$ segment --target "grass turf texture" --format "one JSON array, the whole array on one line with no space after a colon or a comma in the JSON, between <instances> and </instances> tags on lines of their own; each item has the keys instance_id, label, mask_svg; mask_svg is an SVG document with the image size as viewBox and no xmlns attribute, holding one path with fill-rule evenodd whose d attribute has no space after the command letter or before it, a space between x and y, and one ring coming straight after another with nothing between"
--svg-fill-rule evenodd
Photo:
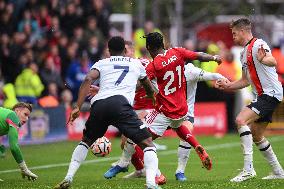
<instances>
[{"instance_id":1,"label":"grass turf texture","mask_svg":"<svg viewBox=\"0 0 284 189\"><path fill-rule=\"evenodd\" d=\"M179 143L178 138L168 138L156 140L160 144L164 144L168 146L167 151L158 151L159 162L159 166L162 172L167 178L167 184L163 186L163 189L182 188L193 189L197 188L210 189L221 189L226 188L235 189L243 188L247 189L251 188L258 189L262 188L265 189L284 189L284 180L262 180L261 178L268 175L271 170L258 150L254 147L254 165L258 176L254 179L241 183L230 183L229 179L237 175L240 171L243 165L243 160L238 135L228 135L223 138L219 139L212 137L198 137L199 141L204 145L213 160L213 168L210 172L201 167L201 163L194 150L192 150L186 171L187 181L182 183L176 181L174 176L177 163L177 159L176 150ZM8 150L5 158L0 160L0 178L5 181L0 183L0 189L24 188L35 189L47 189L52 188L63 179L67 171L69 162L74 148L78 142L62 142L58 143L28 146L23 146L22 150L27 164L30 168L35 167L32 171L40 177L36 182L31 182L22 179L19 171L13 171L17 166L11 154ZM121 152L119 139L112 139L112 151L109 157L97 158L89 152L86 163L82 165L75 176L72 188L77 189L85 189L89 188L102 189L144 189L145 179L125 179L121 178L128 173L119 174L116 178L108 180L104 179L103 175L107 170L112 162L116 161ZM284 163L284 136L275 136L273 137L268 137L280 162ZM129 172L133 171L133 166L131 166ZM8 173L7 170L13 170Z\"/></svg>"}]
</instances>

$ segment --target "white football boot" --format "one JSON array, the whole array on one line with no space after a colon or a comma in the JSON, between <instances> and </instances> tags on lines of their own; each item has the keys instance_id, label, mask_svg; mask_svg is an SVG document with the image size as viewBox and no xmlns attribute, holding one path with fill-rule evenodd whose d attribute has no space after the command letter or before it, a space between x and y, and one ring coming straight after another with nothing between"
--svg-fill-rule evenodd
<instances>
[{"instance_id":1,"label":"white football boot","mask_svg":"<svg viewBox=\"0 0 284 189\"><path fill-rule=\"evenodd\" d=\"M275 172L276 171L274 171L267 176L262 178L262 179L266 180L279 179L284 179L284 173L283 169L281 169Z\"/></svg>"},{"instance_id":2,"label":"white football boot","mask_svg":"<svg viewBox=\"0 0 284 189\"><path fill-rule=\"evenodd\" d=\"M235 177L230 180L230 182L242 182L252 178L256 177L256 171L255 173L254 169L250 171L244 170L241 172Z\"/></svg>"}]
</instances>

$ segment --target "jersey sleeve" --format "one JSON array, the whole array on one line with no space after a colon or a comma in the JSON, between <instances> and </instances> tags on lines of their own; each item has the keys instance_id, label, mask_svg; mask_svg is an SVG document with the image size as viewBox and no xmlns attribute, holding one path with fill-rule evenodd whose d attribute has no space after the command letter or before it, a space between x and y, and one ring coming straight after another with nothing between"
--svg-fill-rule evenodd
<instances>
[{"instance_id":1,"label":"jersey sleeve","mask_svg":"<svg viewBox=\"0 0 284 189\"><path fill-rule=\"evenodd\" d=\"M178 50L184 59L189 60L196 60L197 58L197 53L193 51L188 50L184 48L178 48Z\"/></svg>"},{"instance_id":2,"label":"jersey sleeve","mask_svg":"<svg viewBox=\"0 0 284 189\"><path fill-rule=\"evenodd\" d=\"M256 45L257 51L262 45L266 52L267 52L271 53L271 49L270 48L266 42L264 40L260 39L261 40L257 40L257 47Z\"/></svg>"},{"instance_id":3,"label":"jersey sleeve","mask_svg":"<svg viewBox=\"0 0 284 189\"><path fill-rule=\"evenodd\" d=\"M215 80L222 79L226 78L224 76L218 73L213 73L202 70L203 72L202 76L200 76L199 81L210 81Z\"/></svg>"},{"instance_id":4,"label":"jersey sleeve","mask_svg":"<svg viewBox=\"0 0 284 189\"><path fill-rule=\"evenodd\" d=\"M95 69L99 71L100 72L101 71L100 64L101 66L100 61L99 61L94 64L93 65L90 69L90 70Z\"/></svg>"},{"instance_id":5,"label":"jersey sleeve","mask_svg":"<svg viewBox=\"0 0 284 189\"><path fill-rule=\"evenodd\" d=\"M23 156L18 143L18 132L16 128L12 126L10 126L8 134L10 149L13 156L17 163L21 163L23 160Z\"/></svg>"},{"instance_id":6,"label":"jersey sleeve","mask_svg":"<svg viewBox=\"0 0 284 189\"><path fill-rule=\"evenodd\" d=\"M146 71L144 67L140 61L138 61L139 76L139 80L142 79L144 79L147 75L146 76Z\"/></svg>"},{"instance_id":7,"label":"jersey sleeve","mask_svg":"<svg viewBox=\"0 0 284 189\"><path fill-rule=\"evenodd\" d=\"M156 72L154 66L153 61L149 63L146 68L146 73L149 79L152 80L156 78Z\"/></svg>"},{"instance_id":8,"label":"jersey sleeve","mask_svg":"<svg viewBox=\"0 0 284 189\"><path fill-rule=\"evenodd\" d=\"M202 72L203 70L192 65L193 64L188 64L186 65L185 66L185 76L187 81L197 81L199 80L199 76Z\"/></svg>"}]
</instances>

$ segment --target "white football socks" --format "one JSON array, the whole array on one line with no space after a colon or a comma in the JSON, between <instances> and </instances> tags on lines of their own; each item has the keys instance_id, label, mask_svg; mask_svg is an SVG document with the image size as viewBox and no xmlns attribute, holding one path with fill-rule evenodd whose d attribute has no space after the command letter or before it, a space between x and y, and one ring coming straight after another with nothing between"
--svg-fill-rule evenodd
<instances>
[{"instance_id":1,"label":"white football socks","mask_svg":"<svg viewBox=\"0 0 284 189\"><path fill-rule=\"evenodd\" d=\"M125 143L123 151L121 156L117 164L118 165L121 167L126 167L130 164L132 156L135 152L134 144L135 145L130 139L127 139L127 141Z\"/></svg>"},{"instance_id":2,"label":"white football socks","mask_svg":"<svg viewBox=\"0 0 284 189\"><path fill-rule=\"evenodd\" d=\"M186 166L188 161L191 149L191 145L187 142L180 140L180 143L178 149L178 166L176 172L177 173L184 173L185 171Z\"/></svg>"},{"instance_id":3,"label":"white football socks","mask_svg":"<svg viewBox=\"0 0 284 189\"><path fill-rule=\"evenodd\" d=\"M252 135L250 129L246 124L245 126L241 126L238 130L240 137L241 143L242 149L243 147L244 165L244 169L247 171L252 171L254 169L253 166L253 142Z\"/></svg>"},{"instance_id":4,"label":"white football socks","mask_svg":"<svg viewBox=\"0 0 284 189\"><path fill-rule=\"evenodd\" d=\"M147 147L143 150L144 152L144 165L146 172L146 184L148 187L157 185L156 184L155 181L155 177L158 170L158 160L156 152L156 148L154 147Z\"/></svg>"},{"instance_id":5,"label":"white football socks","mask_svg":"<svg viewBox=\"0 0 284 189\"><path fill-rule=\"evenodd\" d=\"M267 161L271 167L273 171L274 174L279 175L283 175L284 173L283 169L278 160L272 148L272 147L269 142L266 138L264 138L260 141L255 143L264 157Z\"/></svg>"},{"instance_id":6,"label":"white football socks","mask_svg":"<svg viewBox=\"0 0 284 189\"><path fill-rule=\"evenodd\" d=\"M76 172L79 168L82 162L85 160L88 153L88 148L89 148L87 144L81 141L78 146L74 149L68 171L66 176L65 179L68 180L72 181L74 176Z\"/></svg>"}]
</instances>

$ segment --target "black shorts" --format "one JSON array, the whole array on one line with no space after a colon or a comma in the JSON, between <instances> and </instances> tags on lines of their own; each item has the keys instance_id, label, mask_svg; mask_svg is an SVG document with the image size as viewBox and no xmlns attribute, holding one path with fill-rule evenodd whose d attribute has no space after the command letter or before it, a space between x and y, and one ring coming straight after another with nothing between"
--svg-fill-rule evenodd
<instances>
[{"instance_id":1,"label":"black shorts","mask_svg":"<svg viewBox=\"0 0 284 189\"><path fill-rule=\"evenodd\" d=\"M187 116L185 120L191 122L192 124L193 126L194 124L194 117L190 116Z\"/></svg>"},{"instance_id":2,"label":"black shorts","mask_svg":"<svg viewBox=\"0 0 284 189\"><path fill-rule=\"evenodd\" d=\"M143 127L143 122L139 119L137 115L128 101L124 96L120 95L115 95L117 96L112 96L105 99L98 100L93 103L91 107L90 115L85 125L85 128L83 132L83 141L87 141L89 144L94 142L98 138L103 137L107 130L109 125L112 125L118 128L121 133L131 140L137 144L146 139L152 136L150 134L146 128L140 128Z\"/></svg>"},{"instance_id":3,"label":"black shorts","mask_svg":"<svg viewBox=\"0 0 284 189\"><path fill-rule=\"evenodd\" d=\"M255 122L272 122L272 115L277 106L281 103L280 102L277 98L264 94L263 94L259 96L258 96L256 100L252 101L247 107L251 109L253 111L261 117Z\"/></svg>"}]
</instances>

